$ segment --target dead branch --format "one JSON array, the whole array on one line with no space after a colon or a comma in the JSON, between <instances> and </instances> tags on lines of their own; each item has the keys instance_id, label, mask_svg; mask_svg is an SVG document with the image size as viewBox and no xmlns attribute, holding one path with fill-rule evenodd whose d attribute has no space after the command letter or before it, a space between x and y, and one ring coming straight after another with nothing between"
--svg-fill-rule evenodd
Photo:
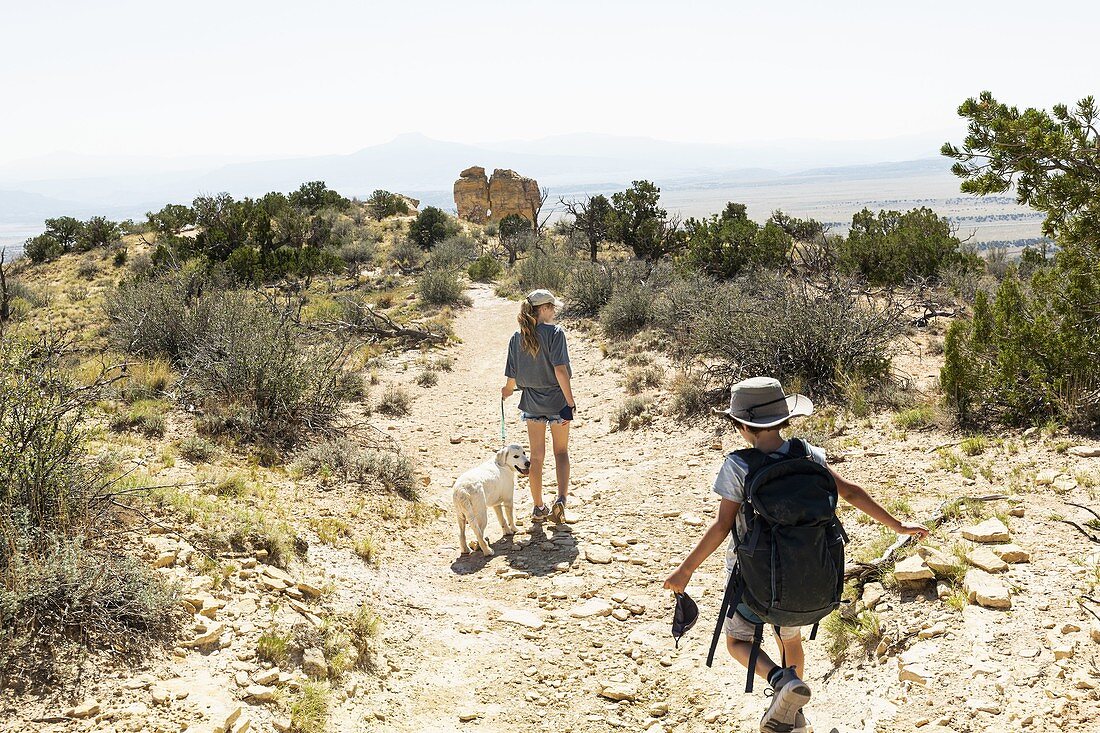
<instances>
[{"instance_id":1,"label":"dead branch","mask_svg":"<svg viewBox=\"0 0 1100 733\"><path fill-rule=\"evenodd\" d=\"M320 322L312 327L336 333L344 333L369 336L378 339L390 339L407 340L416 343L426 342L443 343L447 340L444 335L400 325L386 315L375 310L369 304L349 298L338 298L351 308L356 317L356 322L339 319L332 319Z\"/></svg>"},{"instance_id":2,"label":"dead branch","mask_svg":"<svg viewBox=\"0 0 1100 733\"><path fill-rule=\"evenodd\" d=\"M1100 537L1092 534L1085 529L1079 524L1071 520L1061 519L1056 521L1058 521L1073 527L1076 529L1089 540L1094 543L1100 544Z\"/></svg>"},{"instance_id":3,"label":"dead branch","mask_svg":"<svg viewBox=\"0 0 1100 733\"><path fill-rule=\"evenodd\" d=\"M867 582L878 574L883 566L891 562L895 554L914 540L915 535L900 535L896 541L879 557L868 563L854 563L845 569L845 580L855 579L861 584ZM964 502L992 501L1008 498L1006 494L997 494L977 497L962 497L951 500L945 500L939 504L933 516L924 523L931 529L943 522L950 509L954 509Z\"/></svg>"}]
</instances>

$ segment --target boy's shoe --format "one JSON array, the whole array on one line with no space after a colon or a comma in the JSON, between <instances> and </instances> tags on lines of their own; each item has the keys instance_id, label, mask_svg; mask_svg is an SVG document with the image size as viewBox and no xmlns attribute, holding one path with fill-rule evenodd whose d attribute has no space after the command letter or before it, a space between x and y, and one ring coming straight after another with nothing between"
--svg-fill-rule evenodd
<instances>
[{"instance_id":1,"label":"boy's shoe","mask_svg":"<svg viewBox=\"0 0 1100 733\"><path fill-rule=\"evenodd\" d=\"M796 715L794 726L791 733L813 733L813 728L804 715L802 710L799 710Z\"/></svg>"},{"instance_id":2,"label":"boy's shoe","mask_svg":"<svg viewBox=\"0 0 1100 733\"><path fill-rule=\"evenodd\" d=\"M760 729L761 733L793 733L796 721L801 709L810 701L811 692L808 686L797 676L793 667L784 668L773 684L773 697L771 705L760 721Z\"/></svg>"},{"instance_id":3,"label":"boy's shoe","mask_svg":"<svg viewBox=\"0 0 1100 733\"><path fill-rule=\"evenodd\" d=\"M565 520L565 505L566 501L565 497L559 497L555 499L550 510L550 519L557 524L562 524Z\"/></svg>"},{"instance_id":4,"label":"boy's shoe","mask_svg":"<svg viewBox=\"0 0 1100 733\"><path fill-rule=\"evenodd\" d=\"M550 514L550 510L544 505L542 506L535 506L532 511L531 520L534 523L541 523L545 521Z\"/></svg>"}]
</instances>

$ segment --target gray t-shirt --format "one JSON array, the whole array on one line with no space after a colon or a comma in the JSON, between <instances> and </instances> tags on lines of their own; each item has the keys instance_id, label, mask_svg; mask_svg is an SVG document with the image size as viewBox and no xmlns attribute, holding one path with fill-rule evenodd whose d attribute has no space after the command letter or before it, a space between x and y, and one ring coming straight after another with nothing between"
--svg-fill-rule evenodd
<instances>
[{"instance_id":1,"label":"gray t-shirt","mask_svg":"<svg viewBox=\"0 0 1100 733\"><path fill-rule=\"evenodd\" d=\"M743 506L745 498L745 479L748 473L748 464L739 457L731 453L726 458L716 477L713 490L723 498L728 499L742 505L736 516L735 525L735 534L738 538L744 535L746 528ZM736 566L737 557L735 538L731 537L726 554L726 569L731 572ZM828 466L824 449L807 443L811 459L823 466ZM791 441L785 441L778 450L770 455L776 457L789 453Z\"/></svg>"},{"instance_id":2,"label":"gray t-shirt","mask_svg":"<svg viewBox=\"0 0 1100 733\"><path fill-rule=\"evenodd\" d=\"M554 370L555 366L565 365L572 377L564 329L556 325L543 323L536 326L536 333L540 343L538 354L533 356L522 348L522 335L518 331L513 334L509 343L505 374L506 378L514 378L522 391L518 409L531 415L546 416L557 416L567 403L563 392L558 384Z\"/></svg>"}]
</instances>

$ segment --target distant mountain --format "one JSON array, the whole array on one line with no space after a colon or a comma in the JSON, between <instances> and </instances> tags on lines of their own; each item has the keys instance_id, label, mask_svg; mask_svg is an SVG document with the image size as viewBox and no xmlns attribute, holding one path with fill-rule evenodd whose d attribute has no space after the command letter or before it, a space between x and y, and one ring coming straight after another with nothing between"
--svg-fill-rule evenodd
<instances>
[{"instance_id":1,"label":"distant mountain","mask_svg":"<svg viewBox=\"0 0 1100 733\"><path fill-rule=\"evenodd\" d=\"M460 171L472 165L514 169L551 188L553 197L620 190L634 179L646 178L669 190L821 180L842 180L946 174L947 163L935 158L911 161L884 153L900 150L933 151L949 132L886 141L850 142L785 141L752 147L662 141L647 138L581 134L556 136L532 141L515 141L474 145L435 140L411 133L349 154L262 160L228 161L223 157L165 158L55 155L0 165L0 222L22 222L65 213L80 215L91 212L122 217L136 216L169 202L187 203L200 193L228 192L236 196L256 196L273 190L290 191L306 181L322 180L345 195L364 197L379 188L407 193L434 205L452 209L451 188ZM65 172L69 175L50 177L50 172ZM883 160L903 160L899 163L879 163Z\"/></svg>"}]
</instances>

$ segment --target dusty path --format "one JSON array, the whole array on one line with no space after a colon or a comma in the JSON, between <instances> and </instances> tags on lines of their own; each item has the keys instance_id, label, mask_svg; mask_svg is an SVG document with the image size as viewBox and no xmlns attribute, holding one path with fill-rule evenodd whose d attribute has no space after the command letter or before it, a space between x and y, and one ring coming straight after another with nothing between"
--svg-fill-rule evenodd
<instances>
[{"instance_id":1,"label":"dusty path","mask_svg":"<svg viewBox=\"0 0 1100 733\"><path fill-rule=\"evenodd\" d=\"M668 629L671 601L660 583L696 540L717 504L709 487L722 455L721 437L693 426L671 424L670 435L656 430L609 432L608 416L626 394L596 346L576 332L569 335L575 390L581 410L571 440L576 522L562 527L531 527L525 480L516 489L520 533L511 541L502 538L494 517L489 521L495 556L459 558L455 527L449 511L451 484L459 472L491 455L499 445L498 394L507 340L515 328L516 305L481 289L473 291L474 306L460 315L455 328L463 343L453 350L455 370L441 375L438 386L420 393L409 415L390 425L421 459L432 480L423 499L449 510L428 526L389 537L381 572L339 585L354 603L363 593L385 612L384 644L391 672L368 702L378 718L373 729L399 731L520 730L599 731L665 726L679 731L714 730L721 719L748 731L763 709L763 695L743 696L743 674L725 657L711 670L702 665L720 594L720 551L695 574L692 591L701 606L702 621L676 652ZM815 706L822 723L831 709L850 716L842 730L873 729L875 698L848 701L835 698ZM512 400L508 412L509 440L527 441ZM823 671L821 644L809 644L810 666ZM618 703L597 694L601 686L615 687L628 699ZM503 620L513 611L523 611L529 626Z\"/></svg>"}]
</instances>

